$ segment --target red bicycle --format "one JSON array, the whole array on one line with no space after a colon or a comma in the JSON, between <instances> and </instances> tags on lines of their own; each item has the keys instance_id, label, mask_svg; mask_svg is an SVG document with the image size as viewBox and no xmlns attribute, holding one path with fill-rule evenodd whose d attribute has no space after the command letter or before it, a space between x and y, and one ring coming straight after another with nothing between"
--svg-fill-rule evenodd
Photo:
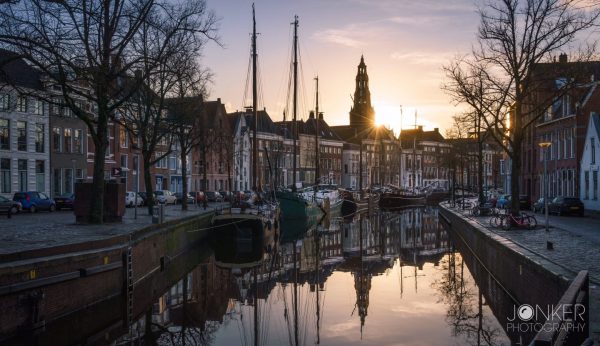
<instances>
[{"instance_id":1,"label":"red bicycle","mask_svg":"<svg viewBox=\"0 0 600 346\"><path fill-rule=\"evenodd\" d=\"M535 216L522 213L517 215L510 213L508 213L501 222L502 226L505 230L510 230L513 225L520 227L525 227L529 229L535 229L537 226L537 221Z\"/></svg>"}]
</instances>

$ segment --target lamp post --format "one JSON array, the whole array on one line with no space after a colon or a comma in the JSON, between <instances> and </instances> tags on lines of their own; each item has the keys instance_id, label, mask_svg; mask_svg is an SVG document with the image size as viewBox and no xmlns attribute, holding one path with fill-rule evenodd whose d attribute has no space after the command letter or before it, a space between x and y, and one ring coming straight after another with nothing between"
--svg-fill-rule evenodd
<instances>
[{"instance_id":1,"label":"lamp post","mask_svg":"<svg viewBox=\"0 0 600 346\"><path fill-rule=\"evenodd\" d=\"M552 142L541 142L537 145L542 149L544 157L544 174L543 181L544 197L545 229L547 233L549 230L549 224L548 201L548 196L547 189L548 191L547 176L547 149L551 146Z\"/></svg>"}]
</instances>

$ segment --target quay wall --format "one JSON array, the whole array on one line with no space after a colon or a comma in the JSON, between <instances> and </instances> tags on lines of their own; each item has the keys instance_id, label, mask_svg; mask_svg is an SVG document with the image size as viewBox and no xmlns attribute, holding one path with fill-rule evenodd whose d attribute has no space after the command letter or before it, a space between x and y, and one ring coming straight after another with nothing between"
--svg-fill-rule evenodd
<instances>
[{"instance_id":1,"label":"quay wall","mask_svg":"<svg viewBox=\"0 0 600 346\"><path fill-rule=\"evenodd\" d=\"M545 260L541 257L498 235L475 222L450 209L440 205L439 212L441 222L450 229L452 235L459 237L464 244L477 260L493 277L495 281L502 284L504 290L514 298L517 304L539 305L544 307L556 304L569 286L569 280L573 278L573 274ZM506 321L500 321L501 325Z\"/></svg>"},{"instance_id":2,"label":"quay wall","mask_svg":"<svg viewBox=\"0 0 600 346\"><path fill-rule=\"evenodd\" d=\"M98 305L103 301L110 302L110 312L105 314L112 316L116 312L124 324L141 313L141 302L163 293L176 278L183 275L188 266L177 268L181 261L180 257L201 244L208 234L214 213L208 213L148 226L126 235L89 243L64 246L59 249L41 249L38 256L32 251L16 260L0 263L0 344L37 333L41 333L54 321ZM128 305L129 297L135 297L134 304Z\"/></svg>"}]
</instances>

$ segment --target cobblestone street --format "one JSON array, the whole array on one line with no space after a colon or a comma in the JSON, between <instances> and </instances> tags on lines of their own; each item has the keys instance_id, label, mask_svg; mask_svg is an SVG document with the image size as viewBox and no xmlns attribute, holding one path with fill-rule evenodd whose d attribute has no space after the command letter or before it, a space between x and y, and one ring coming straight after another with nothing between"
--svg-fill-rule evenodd
<instances>
[{"instance_id":1,"label":"cobblestone street","mask_svg":"<svg viewBox=\"0 0 600 346\"><path fill-rule=\"evenodd\" d=\"M61 211L52 213L40 212L34 214L22 213L15 215L9 219L4 215L0 218L0 255L23 251L103 239L119 235L123 235L151 224L152 220L146 208L138 207L137 211L138 215L137 219L133 218L135 213L133 208L128 207L122 223L108 223L100 225L92 225L76 224L74 215L72 211ZM189 206L189 210L185 212L181 211L181 205L170 205L165 208L165 221L206 212L202 207L194 205ZM210 203L207 211L215 210L220 204Z\"/></svg>"}]
</instances>

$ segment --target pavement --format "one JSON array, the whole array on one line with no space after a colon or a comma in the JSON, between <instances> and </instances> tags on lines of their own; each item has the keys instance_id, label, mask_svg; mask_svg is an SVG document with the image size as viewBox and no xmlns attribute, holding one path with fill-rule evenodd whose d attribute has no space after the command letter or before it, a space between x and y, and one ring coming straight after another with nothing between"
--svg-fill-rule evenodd
<instances>
[{"instance_id":1,"label":"pavement","mask_svg":"<svg viewBox=\"0 0 600 346\"><path fill-rule=\"evenodd\" d=\"M538 224L537 228L533 230L514 228L506 230L489 226L489 216L472 216L468 210L463 210L463 215L477 222L491 231L536 254L571 273L575 276L580 270L588 270L590 280L590 309L592 337L596 345L600 345L600 218L587 216L583 217L571 216L549 216L549 231L545 231L545 220L543 214L527 213L535 215ZM547 247L547 242L551 242L554 247L550 251Z\"/></svg>"},{"instance_id":2,"label":"pavement","mask_svg":"<svg viewBox=\"0 0 600 346\"><path fill-rule=\"evenodd\" d=\"M72 211L40 212L33 214L25 212L14 215L9 219L4 215L0 215L0 256L13 253L44 248L104 239L127 234L152 224L152 218L145 207L137 207L137 219L134 208L127 208L122 223L106 223L101 225L75 224L75 217ZM188 211L181 211L181 205L170 205L165 207L165 221L196 215L206 212L211 212L223 206L223 203L209 203L207 211L200 205L190 205Z\"/></svg>"}]
</instances>

